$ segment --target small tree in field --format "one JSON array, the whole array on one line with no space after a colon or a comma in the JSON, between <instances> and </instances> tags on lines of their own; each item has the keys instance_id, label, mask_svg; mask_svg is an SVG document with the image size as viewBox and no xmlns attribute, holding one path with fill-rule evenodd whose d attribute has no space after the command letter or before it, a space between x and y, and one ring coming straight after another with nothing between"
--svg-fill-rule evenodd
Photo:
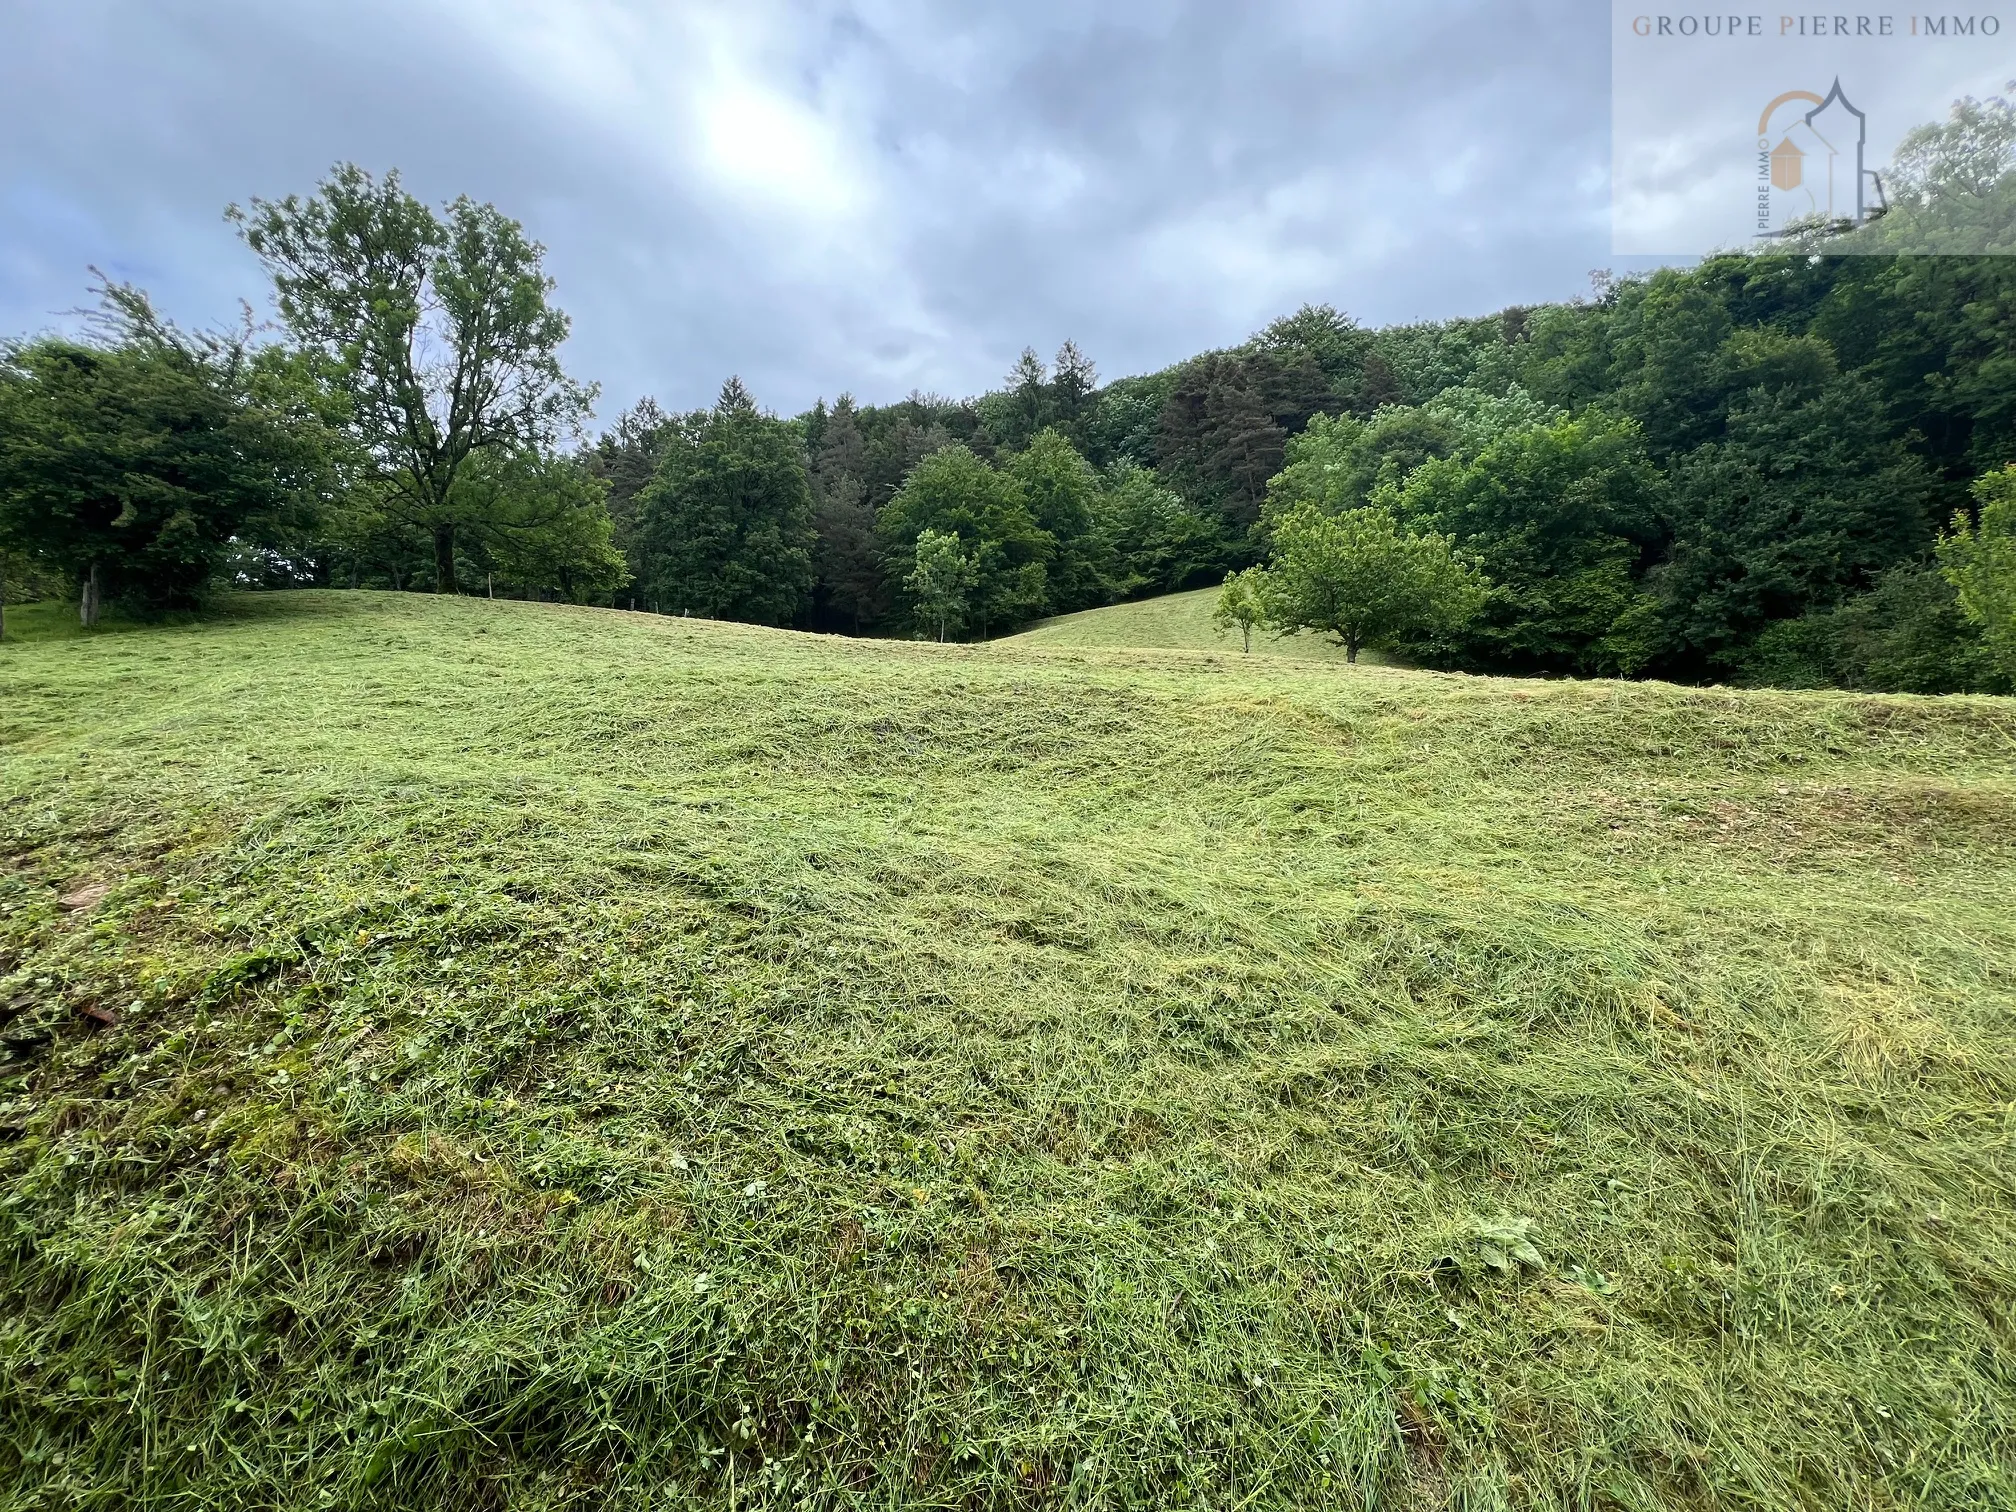
<instances>
[{"instance_id":1,"label":"small tree in field","mask_svg":"<svg viewBox=\"0 0 2016 1512\"><path fill-rule=\"evenodd\" d=\"M1242 633L1243 653L1250 654L1252 632L1255 626L1267 622L1267 608L1263 594L1266 573L1260 568L1250 568L1227 576L1212 614L1211 624L1220 633L1236 625Z\"/></svg>"},{"instance_id":2,"label":"small tree in field","mask_svg":"<svg viewBox=\"0 0 2016 1512\"><path fill-rule=\"evenodd\" d=\"M1307 630L1333 637L1353 663L1365 646L1384 647L1412 636L1448 631L1477 614L1488 586L1480 573L1456 555L1447 536L1405 533L1389 510L1374 505L1331 516L1306 502L1274 522L1274 558L1260 585L1268 623L1283 633Z\"/></svg>"},{"instance_id":3,"label":"small tree in field","mask_svg":"<svg viewBox=\"0 0 2016 1512\"><path fill-rule=\"evenodd\" d=\"M1969 522L1963 514L1955 519L1953 532L1940 542L1940 556L1947 577L1957 591L1964 613L1982 628L1990 653L2003 671L2016 677L2016 464L1978 479L1973 491L1980 506L1978 524Z\"/></svg>"},{"instance_id":4,"label":"small tree in field","mask_svg":"<svg viewBox=\"0 0 2016 1512\"><path fill-rule=\"evenodd\" d=\"M958 535L927 528L918 537L915 550L916 568L904 583L914 596L919 617L927 623L936 622L939 642L945 641L948 629L958 627L964 620L969 595L978 577L974 565L962 549Z\"/></svg>"}]
</instances>

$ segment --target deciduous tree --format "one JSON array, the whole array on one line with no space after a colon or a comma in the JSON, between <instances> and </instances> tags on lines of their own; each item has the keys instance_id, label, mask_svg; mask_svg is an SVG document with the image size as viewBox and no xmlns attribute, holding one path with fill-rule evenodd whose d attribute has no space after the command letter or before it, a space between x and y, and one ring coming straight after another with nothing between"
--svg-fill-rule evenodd
<instances>
[{"instance_id":1,"label":"deciduous tree","mask_svg":"<svg viewBox=\"0 0 2016 1512\"><path fill-rule=\"evenodd\" d=\"M1095 508L1105 570L1113 597L1124 599L1146 593L1176 591L1209 579L1207 575L1223 568L1229 551L1221 521L1215 514L1200 513L1163 484L1153 470L1127 461L1113 468Z\"/></svg>"},{"instance_id":2,"label":"deciduous tree","mask_svg":"<svg viewBox=\"0 0 2016 1512\"><path fill-rule=\"evenodd\" d=\"M1412 470L1401 487L1380 492L1408 528L1447 534L1492 580L1491 597L1454 648L1464 665L1500 671L1594 674L1618 669L1606 640L1637 601L1641 561L1656 541L1660 476L1646 458L1635 424L1589 409L1580 418L1516 425L1484 443L1472 456L1435 458Z\"/></svg>"},{"instance_id":3,"label":"deciduous tree","mask_svg":"<svg viewBox=\"0 0 2016 1512\"><path fill-rule=\"evenodd\" d=\"M594 390L567 377L558 356L570 322L551 302L553 283L543 270L543 248L493 206L460 196L439 214L406 191L395 171L378 180L353 164L337 167L313 195L232 207L228 214L273 277L280 313L299 343L317 355L324 376L348 394L350 425L375 462L385 509L432 537L437 591L456 592L456 545L472 495L455 487L470 458L480 452L543 452L576 430L589 411Z\"/></svg>"},{"instance_id":4,"label":"deciduous tree","mask_svg":"<svg viewBox=\"0 0 2016 1512\"><path fill-rule=\"evenodd\" d=\"M921 460L878 519L878 529L891 550L892 576L903 579L914 569L914 545L926 528L957 535L974 564L976 578L970 609L981 633L1039 616L1048 609L1047 565L1055 554L1056 542L1030 515L1018 480L994 469L963 445L954 443Z\"/></svg>"},{"instance_id":5,"label":"deciduous tree","mask_svg":"<svg viewBox=\"0 0 2016 1512\"><path fill-rule=\"evenodd\" d=\"M1479 610L1488 586L1480 573L1457 556L1447 536L1404 532L1390 511L1375 505L1332 517L1305 503L1274 523L1274 555L1259 586L1268 624L1285 633L1307 630L1332 637L1355 663L1361 648L1389 648L1403 641L1456 628Z\"/></svg>"},{"instance_id":6,"label":"deciduous tree","mask_svg":"<svg viewBox=\"0 0 2016 1512\"><path fill-rule=\"evenodd\" d=\"M1242 571L1228 574L1213 609L1212 624L1220 632L1236 626L1242 634L1242 654L1250 654L1252 629L1268 620L1268 609L1265 596L1266 573L1262 568L1249 568Z\"/></svg>"},{"instance_id":7,"label":"deciduous tree","mask_svg":"<svg viewBox=\"0 0 2016 1512\"><path fill-rule=\"evenodd\" d=\"M922 622L935 625L939 642L945 642L948 631L964 624L970 592L977 582L977 572L956 534L927 528L919 535L914 548L914 568L905 581Z\"/></svg>"},{"instance_id":8,"label":"deciduous tree","mask_svg":"<svg viewBox=\"0 0 2016 1512\"><path fill-rule=\"evenodd\" d=\"M1004 471L1020 485L1023 502L1039 528L1048 533L1056 545L1047 578L1051 610L1068 613L1106 601L1107 586L1100 559L1100 541L1095 528L1100 485L1098 476L1064 433L1055 427L1047 427L1031 438L1026 448L1008 460Z\"/></svg>"},{"instance_id":9,"label":"deciduous tree","mask_svg":"<svg viewBox=\"0 0 2016 1512\"><path fill-rule=\"evenodd\" d=\"M613 522L606 504L609 485L580 458L520 454L477 458L458 481L458 488L484 491L487 497L477 501L471 515L484 521L480 538L474 542L488 566L507 581L541 597L553 591L569 601L601 600L628 579L627 562L613 540Z\"/></svg>"},{"instance_id":10,"label":"deciduous tree","mask_svg":"<svg viewBox=\"0 0 2016 1512\"><path fill-rule=\"evenodd\" d=\"M1978 522L1959 516L1940 546L1940 556L1947 576L1958 593L1964 613L1981 628L1990 651L2005 674L2016 679L2016 464L1980 479L1974 490L1979 509Z\"/></svg>"}]
</instances>

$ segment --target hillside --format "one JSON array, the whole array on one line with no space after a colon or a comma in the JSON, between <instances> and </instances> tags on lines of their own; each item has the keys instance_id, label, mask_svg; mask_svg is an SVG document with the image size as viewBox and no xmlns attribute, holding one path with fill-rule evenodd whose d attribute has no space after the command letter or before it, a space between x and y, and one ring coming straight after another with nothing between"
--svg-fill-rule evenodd
<instances>
[{"instance_id":1,"label":"hillside","mask_svg":"<svg viewBox=\"0 0 2016 1512\"><path fill-rule=\"evenodd\" d=\"M863 642L524 602L304 593L241 599L206 624L0 647L0 1507L1320 1506L1991 1507L2016 1499L2016 1039L2016 703L1489 679L1164 652Z\"/></svg>"},{"instance_id":2,"label":"hillside","mask_svg":"<svg viewBox=\"0 0 2016 1512\"><path fill-rule=\"evenodd\" d=\"M1005 640L1010 644L1065 647L1204 650L1243 655L1241 636L1236 629L1220 633L1210 621L1220 591L1215 587L1151 598L1052 618ZM1251 655L1344 663L1345 651L1327 640L1305 634L1282 638L1257 630L1251 640ZM1377 652L1362 653L1360 661L1377 663L1383 660Z\"/></svg>"}]
</instances>

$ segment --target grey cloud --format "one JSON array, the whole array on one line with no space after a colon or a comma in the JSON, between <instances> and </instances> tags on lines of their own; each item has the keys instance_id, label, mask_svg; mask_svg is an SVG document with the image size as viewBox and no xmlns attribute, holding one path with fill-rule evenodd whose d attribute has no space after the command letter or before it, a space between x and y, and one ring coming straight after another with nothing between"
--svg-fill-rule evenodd
<instances>
[{"instance_id":1,"label":"grey cloud","mask_svg":"<svg viewBox=\"0 0 2016 1512\"><path fill-rule=\"evenodd\" d=\"M378 0L33 0L0 23L0 331L42 329L83 300L87 263L147 285L178 319L228 320L239 297L264 298L258 270L220 218L226 202L305 189L336 159L401 168L416 193L493 199L544 240L575 330L570 365L605 385L605 415L649 391L671 406L704 402L730 370L785 412L844 389L885 401L915 385L957 394L992 386L1025 342L1047 351L1071 335L1114 377L1229 343L1302 300L1331 301L1372 322L1456 315L1577 293L1605 256L1607 141L1607 7L1582 1L1076 6L803 5L692 10L594 0L568 7ZM859 210L754 201L707 168L682 102L710 86L714 42L758 83L829 135L839 171L860 176Z\"/></svg>"}]
</instances>

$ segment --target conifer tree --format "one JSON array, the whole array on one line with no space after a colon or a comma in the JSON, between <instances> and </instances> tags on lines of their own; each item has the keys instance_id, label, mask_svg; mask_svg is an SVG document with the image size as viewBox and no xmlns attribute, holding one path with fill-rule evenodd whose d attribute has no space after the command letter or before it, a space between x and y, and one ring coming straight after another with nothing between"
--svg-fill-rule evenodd
<instances>
[{"instance_id":1,"label":"conifer tree","mask_svg":"<svg viewBox=\"0 0 2016 1512\"><path fill-rule=\"evenodd\" d=\"M663 612L768 624L789 624L803 611L812 587L815 536L811 493L803 450L795 427L760 412L739 377L728 379L713 410L688 417L670 443L652 483L638 496L639 526L651 569L645 587Z\"/></svg>"},{"instance_id":2,"label":"conifer tree","mask_svg":"<svg viewBox=\"0 0 2016 1512\"><path fill-rule=\"evenodd\" d=\"M815 559L816 592L823 612L844 618L857 634L888 610L880 543L875 530L875 511L868 495L869 458L852 397L843 393L825 417L813 471L817 547Z\"/></svg>"},{"instance_id":3,"label":"conifer tree","mask_svg":"<svg viewBox=\"0 0 2016 1512\"><path fill-rule=\"evenodd\" d=\"M1067 339L1060 347L1054 360L1049 388L1050 402L1050 420L1082 447L1082 440L1078 428L1097 387L1097 371L1092 361L1084 355L1072 340Z\"/></svg>"}]
</instances>

